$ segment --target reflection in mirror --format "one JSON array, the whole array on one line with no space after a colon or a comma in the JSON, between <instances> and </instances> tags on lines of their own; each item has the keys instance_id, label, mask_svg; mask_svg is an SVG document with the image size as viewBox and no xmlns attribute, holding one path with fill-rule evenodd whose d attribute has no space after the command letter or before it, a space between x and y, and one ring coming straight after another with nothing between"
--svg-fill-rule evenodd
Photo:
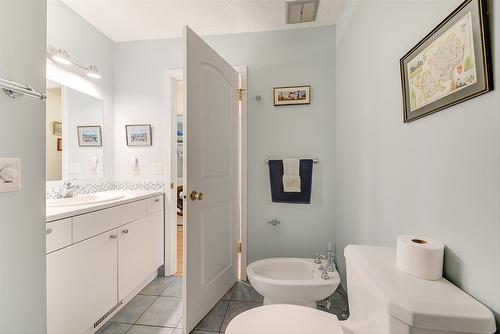
<instances>
[{"instance_id":1,"label":"reflection in mirror","mask_svg":"<svg viewBox=\"0 0 500 334\"><path fill-rule=\"evenodd\" d=\"M103 102L96 98L52 81L47 81L46 127L46 181L54 181L72 179L94 179L103 177L103 149L102 144L103 122Z\"/></svg>"},{"instance_id":2,"label":"reflection in mirror","mask_svg":"<svg viewBox=\"0 0 500 334\"><path fill-rule=\"evenodd\" d=\"M62 179L62 122L61 99L61 89L60 85L48 82L47 87L46 116L46 181L56 181Z\"/></svg>"}]
</instances>

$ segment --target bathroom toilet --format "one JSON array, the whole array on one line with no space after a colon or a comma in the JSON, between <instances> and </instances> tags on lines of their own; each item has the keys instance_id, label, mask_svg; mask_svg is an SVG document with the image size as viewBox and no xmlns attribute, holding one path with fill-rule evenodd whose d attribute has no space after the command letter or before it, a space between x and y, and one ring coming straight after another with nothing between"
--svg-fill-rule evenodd
<instances>
[{"instance_id":1,"label":"bathroom toilet","mask_svg":"<svg viewBox=\"0 0 500 334\"><path fill-rule=\"evenodd\" d=\"M254 308L234 318L230 323L226 329L226 333L231 334L297 334L339 334L343 333L340 324L335 315L308 307L288 304L275 304Z\"/></svg>"},{"instance_id":2,"label":"bathroom toilet","mask_svg":"<svg viewBox=\"0 0 500 334\"><path fill-rule=\"evenodd\" d=\"M396 253L394 248L370 246L348 245L345 250L350 315L347 321L339 321L336 316L315 309L294 305L267 305L249 310L234 318L227 327L226 334L283 334L287 333L306 334L341 334L413 334L494 333L496 329L494 315L489 309L444 278L434 281L419 279L396 269Z\"/></svg>"}]
</instances>

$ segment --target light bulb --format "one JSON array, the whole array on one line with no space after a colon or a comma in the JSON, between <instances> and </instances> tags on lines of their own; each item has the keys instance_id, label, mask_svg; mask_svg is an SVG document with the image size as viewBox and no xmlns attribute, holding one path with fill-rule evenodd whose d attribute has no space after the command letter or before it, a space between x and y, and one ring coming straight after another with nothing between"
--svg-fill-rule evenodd
<instances>
[{"instance_id":1,"label":"light bulb","mask_svg":"<svg viewBox=\"0 0 500 334\"><path fill-rule=\"evenodd\" d=\"M57 62L66 65L70 65L71 63L71 61L69 59L69 54L67 50L63 49L58 49L55 54L52 55L52 59Z\"/></svg>"},{"instance_id":2,"label":"light bulb","mask_svg":"<svg viewBox=\"0 0 500 334\"><path fill-rule=\"evenodd\" d=\"M91 65L85 69L87 70L86 74L87 76L95 79L99 79L101 78L101 74L100 76L99 71L96 65Z\"/></svg>"}]
</instances>

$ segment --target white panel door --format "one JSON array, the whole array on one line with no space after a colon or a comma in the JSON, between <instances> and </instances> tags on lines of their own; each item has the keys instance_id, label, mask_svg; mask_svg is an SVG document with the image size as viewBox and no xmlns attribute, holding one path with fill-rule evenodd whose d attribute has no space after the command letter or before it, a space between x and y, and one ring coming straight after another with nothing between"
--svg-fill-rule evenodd
<instances>
[{"instance_id":1,"label":"white panel door","mask_svg":"<svg viewBox=\"0 0 500 334\"><path fill-rule=\"evenodd\" d=\"M184 65L185 81L185 158L183 162L187 198L184 203L185 234L184 238L185 252L185 327L188 333L200 321L237 280L237 272L238 158L238 103L237 94L239 75L234 69L189 28L185 27L184 37L185 47L185 61ZM198 194L204 193L202 197L192 197L193 192Z\"/></svg>"}]
</instances>

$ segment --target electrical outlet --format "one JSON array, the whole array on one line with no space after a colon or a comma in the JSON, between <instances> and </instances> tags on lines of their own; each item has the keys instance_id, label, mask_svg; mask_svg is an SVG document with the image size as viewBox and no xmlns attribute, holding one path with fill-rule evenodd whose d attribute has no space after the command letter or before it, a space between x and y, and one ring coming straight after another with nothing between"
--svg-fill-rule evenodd
<instances>
[{"instance_id":1,"label":"electrical outlet","mask_svg":"<svg viewBox=\"0 0 500 334\"><path fill-rule=\"evenodd\" d=\"M15 192L20 191L21 182L20 163L20 158L0 158L0 192Z\"/></svg>"},{"instance_id":2,"label":"electrical outlet","mask_svg":"<svg viewBox=\"0 0 500 334\"><path fill-rule=\"evenodd\" d=\"M73 162L71 163L70 164L70 169L69 173L72 174L80 174L81 172L81 164L78 162Z\"/></svg>"},{"instance_id":3,"label":"electrical outlet","mask_svg":"<svg viewBox=\"0 0 500 334\"><path fill-rule=\"evenodd\" d=\"M152 174L155 175L161 175L163 174L162 167L162 163L160 162L153 162L152 165Z\"/></svg>"}]
</instances>

